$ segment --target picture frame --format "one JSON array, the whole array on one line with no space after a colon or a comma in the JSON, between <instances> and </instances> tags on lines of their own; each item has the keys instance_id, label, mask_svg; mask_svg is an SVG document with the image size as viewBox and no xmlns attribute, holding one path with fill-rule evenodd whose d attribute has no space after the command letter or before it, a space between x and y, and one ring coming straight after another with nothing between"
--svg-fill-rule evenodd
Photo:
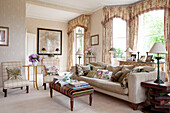
<instances>
[{"instance_id":1,"label":"picture frame","mask_svg":"<svg viewBox=\"0 0 170 113\"><path fill-rule=\"evenodd\" d=\"M9 27L4 27L0 26L0 46L8 46L9 42Z\"/></svg>"},{"instance_id":2,"label":"picture frame","mask_svg":"<svg viewBox=\"0 0 170 113\"><path fill-rule=\"evenodd\" d=\"M91 46L99 45L99 34L95 34L97 35L92 35L91 38Z\"/></svg>"},{"instance_id":3,"label":"picture frame","mask_svg":"<svg viewBox=\"0 0 170 113\"><path fill-rule=\"evenodd\" d=\"M151 62L152 60L153 55L148 55L146 59L146 62Z\"/></svg>"},{"instance_id":4,"label":"picture frame","mask_svg":"<svg viewBox=\"0 0 170 113\"><path fill-rule=\"evenodd\" d=\"M45 28L37 28L37 54L42 55L62 55L62 30L47 29ZM42 51L42 48L45 48L45 51ZM58 48L58 51L55 50Z\"/></svg>"},{"instance_id":5,"label":"picture frame","mask_svg":"<svg viewBox=\"0 0 170 113\"><path fill-rule=\"evenodd\" d=\"M145 55L141 55L140 60L140 61L145 62Z\"/></svg>"},{"instance_id":6,"label":"picture frame","mask_svg":"<svg viewBox=\"0 0 170 113\"><path fill-rule=\"evenodd\" d=\"M136 61L136 54L131 54L132 61Z\"/></svg>"}]
</instances>

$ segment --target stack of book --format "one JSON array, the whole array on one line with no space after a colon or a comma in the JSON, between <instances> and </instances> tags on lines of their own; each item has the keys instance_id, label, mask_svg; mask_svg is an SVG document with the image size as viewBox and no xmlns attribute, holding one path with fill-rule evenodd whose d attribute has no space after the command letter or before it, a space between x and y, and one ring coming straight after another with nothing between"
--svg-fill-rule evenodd
<instances>
[{"instance_id":1,"label":"stack of book","mask_svg":"<svg viewBox=\"0 0 170 113\"><path fill-rule=\"evenodd\" d=\"M68 87L72 89L82 88L91 86L86 82L82 81L74 81L76 82L72 82L66 85Z\"/></svg>"},{"instance_id":2,"label":"stack of book","mask_svg":"<svg viewBox=\"0 0 170 113\"><path fill-rule=\"evenodd\" d=\"M151 99L150 100L152 106L151 109L152 110L159 112L163 112L168 113L170 112L170 91L155 90L151 89L153 90L150 92Z\"/></svg>"}]
</instances>

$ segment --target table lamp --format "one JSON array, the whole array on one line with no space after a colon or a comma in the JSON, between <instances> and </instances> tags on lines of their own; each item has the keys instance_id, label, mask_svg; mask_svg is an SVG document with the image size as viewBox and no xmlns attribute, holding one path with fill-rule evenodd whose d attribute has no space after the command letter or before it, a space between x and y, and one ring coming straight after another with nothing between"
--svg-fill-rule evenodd
<instances>
[{"instance_id":1,"label":"table lamp","mask_svg":"<svg viewBox=\"0 0 170 113\"><path fill-rule=\"evenodd\" d=\"M80 55L78 56L79 60L79 65L80 63L81 55L83 55L82 51L79 49L78 50L76 53L76 55Z\"/></svg>"},{"instance_id":2,"label":"table lamp","mask_svg":"<svg viewBox=\"0 0 170 113\"><path fill-rule=\"evenodd\" d=\"M43 56L43 60L44 58L44 52L47 50L44 48L42 48Z\"/></svg>"},{"instance_id":3,"label":"table lamp","mask_svg":"<svg viewBox=\"0 0 170 113\"><path fill-rule=\"evenodd\" d=\"M57 54L59 50L59 48L56 48L55 52L56 50ZM57 55L57 60L58 58L58 54Z\"/></svg>"},{"instance_id":4,"label":"table lamp","mask_svg":"<svg viewBox=\"0 0 170 113\"><path fill-rule=\"evenodd\" d=\"M111 47L113 48L110 48L109 52L112 53L116 53L117 52L115 48Z\"/></svg>"},{"instance_id":5,"label":"table lamp","mask_svg":"<svg viewBox=\"0 0 170 113\"><path fill-rule=\"evenodd\" d=\"M127 48L125 52L128 54L127 57L127 60L130 56L129 52L130 53L132 53L133 52L131 48Z\"/></svg>"},{"instance_id":6,"label":"table lamp","mask_svg":"<svg viewBox=\"0 0 170 113\"><path fill-rule=\"evenodd\" d=\"M153 82L156 83L163 84L164 82L160 79L159 66L159 60L162 58L158 55L161 54L167 54L168 53L162 43L154 43L154 45L153 46L149 52L150 53L156 53L157 55L157 57L155 57L157 60L158 67L157 65L158 69L157 72L158 70L157 79Z\"/></svg>"}]
</instances>

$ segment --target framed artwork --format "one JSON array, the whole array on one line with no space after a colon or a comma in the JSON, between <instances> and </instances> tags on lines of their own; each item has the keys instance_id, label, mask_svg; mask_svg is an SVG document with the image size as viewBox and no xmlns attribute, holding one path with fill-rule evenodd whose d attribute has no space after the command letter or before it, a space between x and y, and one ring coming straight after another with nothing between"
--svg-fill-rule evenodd
<instances>
[{"instance_id":1,"label":"framed artwork","mask_svg":"<svg viewBox=\"0 0 170 113\"><path fill-rule=\"evenodd\" d=\"M8 46L9 40L9 28L7 27L1 27L0 25L0 46Z\"/></svg>"},{"instance_id":2,"label":"framed artwork","mask_svg":"<svg viewBox=\"0 0 170 113\"><path fill-rule=\"evenodd\" d=\"M146 62L151 62L152 60L153 55L148 55L146 59Z\"/></svg>"},{"instance_id":3,"label":"framed artwork","mask_svg":"<svg viewBox=\"0 0 170 113\"><path fill-rule=\"evenodd\" d=\"M145 55L142 55L140 58L140 59L143 63L145 60Z\"/></svg>"},{"instance_id":4,"label":"framed artwork","mask_svg":"<svg viewBox=\"0 0 170 113\"><path fill-rule=\"evenodd\" d=\"M60 30L47 29L43 28L37 28L37 54L42 55L52 55L50 54L57 55L62 55L62 31ZM45 47L45 51L42 51L42 49L44 49ZM57 48L57 52L56 50Z\"/></svg>"},{"instance_id":5,"label":"framed artwork","mask_svg":"<svg viewBox=\"0 0 170 113\"><path fill-rule=\"evenodd\" d=\"M97 34L92 36L91 37L91 46L98 45L99 45L99 35Z\"/></svg>"},{"instance_id":6,"label":"framed artwork","mask_svg":"<svg viewBox=\"0 0 170 113\"><path fill-rule=\"evenodd\" d=\"M136 54L131 54L132 61L136 61Z\"/></svg>"}]
</instances>

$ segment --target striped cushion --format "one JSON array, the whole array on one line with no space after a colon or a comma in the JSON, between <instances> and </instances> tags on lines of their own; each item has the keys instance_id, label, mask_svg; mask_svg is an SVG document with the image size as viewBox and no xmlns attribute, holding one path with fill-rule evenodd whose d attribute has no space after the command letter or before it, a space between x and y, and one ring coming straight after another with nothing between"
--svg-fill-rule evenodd
<instances>
[{"instance_id":1,"label":"striped cushion","mask_svg":"<svg viewBox=\"0 0 170 113\"><path fill-rule=\"evenodd\" d=\"M90 94L94 92L94 90L92 86L86 87L84 88L72 89L66 86L61 87L60 84L55 84L55 82L50 82L49 85L49 87L65 95L73 98L81 96Z\"/></svg>"}]
</instances>

